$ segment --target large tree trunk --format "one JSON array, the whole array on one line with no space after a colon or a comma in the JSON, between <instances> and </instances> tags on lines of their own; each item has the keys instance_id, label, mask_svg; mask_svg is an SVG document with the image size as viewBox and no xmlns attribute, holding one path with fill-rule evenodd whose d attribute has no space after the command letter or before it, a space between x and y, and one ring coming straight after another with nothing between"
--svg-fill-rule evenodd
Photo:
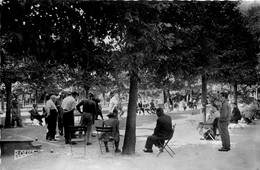
<instances>
[{"instance_id":1,"label":"large tree trunk","mask_svg":"<svg viewBox=\"0 0 260 170\"><path fill-rule=\"evenodd\" d=\"M4 113L4 93L2 93L1 96L1 109Z\"/></svg>"},{"instance_id":2,"label":"large tree trunk","mask_svg":"<svg viewBox=\"0 0 260 170\"><path fill-rule=\"evenodd\" d=\"M163 90L163 102L164 104L167 100L166 90Z\"/></svg>"},{"instance_id":3,"label":"large tree trunk","mask_svg":"<svg viewBox=\"0 0 260 170\"><path fill-rule=\"evenodd\" d=\"M206 122L206 112L207 98L207 83L206 79L204 75L202 75L202 94L201 98L202 106L203 120L203 122Z\"/></svg>"},{"instance_id":4,"label":"large tree trunk","mask_svg":"<svg viewBox=\"0 0 260 170\"><path fill-rule=\"evenodd\" d=\"M136 136L136 111L138 95L138 78L136 74L134 74L130 76L130 86L129 99L127 115L126 126L125 136L124 141L122 154L126 155L130 155L135 154Z\"/></svg>"},{"instance_id":5,"label":"large tree trunk","mask_svg":"<svg viewBox=\"0 0 260 170\"><path fill-rule=\"evenodd\" d=\"M237 83L235 81L234 86L234 102L237 106Z\"/></svg>"},{"instance_id":6,"label":"large tree trunk","mask_svg":"<svg viewBox=\"0 0 260 170\"><path fill-rule=\"evenodd\" d=\"M25 94L26 93L22 92L22 106L25 107L26 103Z\"/></svg>"},{"instance_id":7,"label":"large tree trunk","mask_svg":"<svg viewBox=\"0 0 260 170\"><path fill-rule=\"evenodd\" d=\"M105 107L106 100L105 93L104 92L102 93L104 104Z\"/></svg>"},{"instance_id":8,"label":"large tree trunk","mask_svg":"<svg viewBox=\"0 0 260 170\"><path fill-rule=\"evenodd\" d=\"M11 93L12 83L8 82L5 82L6 92L6 111L5 124L5 128L10 128L11 126Z\"/></svg>"},{"instance_id":9,"label":"large tree trunk","mask_svg":"<svg viewBox=\"0 0 260 170\"><path fill-rule=\"evenodd\" d=\"M38 107L38 90L35 90L35 103ZM44 100L44 102L45 102L45 101Z\"/></svg>"}]
</instances>

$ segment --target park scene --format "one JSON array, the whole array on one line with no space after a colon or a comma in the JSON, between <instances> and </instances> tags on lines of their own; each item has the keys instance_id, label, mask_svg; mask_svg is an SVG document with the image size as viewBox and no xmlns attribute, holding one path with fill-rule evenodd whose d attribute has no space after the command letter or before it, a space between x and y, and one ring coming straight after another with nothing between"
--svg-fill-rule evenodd
<instances>
[{"instance_id":1,"label":"park scene","mask_svg":"<svg viewBox=\"0 0 260 170\"><path fill-rule=\"evenodd\" d=\"M260 85L260 1L253 1L114 1L59 0L0 0L1 19L0 92L0 155L0 170L45 170L49 169L58 170L88 169L95 170L108 169L115 170L154 170L260 170Z\"/></svg>"}]
</instances>

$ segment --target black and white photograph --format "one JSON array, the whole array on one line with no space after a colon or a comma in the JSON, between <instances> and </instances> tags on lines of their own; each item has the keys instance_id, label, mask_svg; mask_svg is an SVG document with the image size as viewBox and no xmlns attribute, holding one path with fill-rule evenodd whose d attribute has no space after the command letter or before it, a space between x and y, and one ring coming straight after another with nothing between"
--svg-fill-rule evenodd
<instances>
[{"instance_id":1,"label":"black and white photograph","mask_svg":"<svg viewBox=\"0 0 260 170\"><path fill-rule=\"evenodd\" d=\"M0 0L0 170L159 170L260 170L260 0L107 0Z\"/></svg>"}]
</instances>

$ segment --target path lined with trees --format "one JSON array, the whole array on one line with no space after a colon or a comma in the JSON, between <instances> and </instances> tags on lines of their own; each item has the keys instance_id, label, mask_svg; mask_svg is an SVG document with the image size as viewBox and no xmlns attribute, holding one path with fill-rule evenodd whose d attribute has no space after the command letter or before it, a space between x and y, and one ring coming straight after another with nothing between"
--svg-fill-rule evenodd
<instances>
[{"instance_id":1,"label":"path lined with trees","mask_svg":"<svg viewBox=\"0 0 260 170\"><path fill-rule=\"evenodd\" d=\"M87 94L90 89L104 94L112 89L117 89L120 93L129 90L128 110L124 143L123 148L123 154L131 155L135 153L136 131L136 105L138 98L138 88L143 90L157 88L164 89L165 91L191 87L201 80L202 100L203 108L206 108L207 83L224 83L234 86L235 95L239 86L245 85L249 86L258 84L259 78L260 19L259 6L252 7L244 13L238 8L239 2L226 1L222 2L125 2L89 2L69 0L64 1L56 0L3 0L0 7L2 16L1 31L1 66L0 73L1 77L0 84L5 89L6 105L6 111L5 128L10 127L10 106L12 85L19 82L37 95L42 92L57 93L63 89L73 86Z\"/></svg>"}]
</instances>

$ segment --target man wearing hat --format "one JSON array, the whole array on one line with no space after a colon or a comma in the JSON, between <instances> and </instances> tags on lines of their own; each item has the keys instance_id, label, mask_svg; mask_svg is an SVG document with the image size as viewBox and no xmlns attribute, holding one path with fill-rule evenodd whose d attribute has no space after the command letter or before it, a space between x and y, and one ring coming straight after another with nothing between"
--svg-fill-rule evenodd
<instances>
[{"instance_id":1,"label":"man wearing hat","mask_svg":"<svg viewBox=\"0 0 260 170\"><path fill-rule=\"evenodd\" d=\"M120 135L119 132L119 120L117 118L115 113L113 112L107 115L109 119L105 120L104 122L104 126L109 127L113 127L113 131L112 136L115 140L115 152L121 152L121 150L119 148ZM104 142L106 148L106 152L109 152L108 145L108 141L107 143L105 139ZM109 135L104 134L103 137L104 139L108 138L107 140L109 139Z\"/></svg>"},{"instance_id":2,"label":"man wearing hat","mask_svg":"<svg viewBox=\"0 0 260 170\"><path fill-rule=\"evenodd\" d=\"M76 98L78 97L78 93L76 92L72 92L71 95L67 96L62 102L62 104L61 106L63 110L63 120L64 130L65 144L72 144L76 144L76 142L73 142L71 143L71 136L75 135L73 134L75 133L71 134L70 135L69 126L74 126L74 111L76 108L77 103L76 102Z\"/></svg>"},{"instance_id":3,"label":"man wearing hat","mask_svg":"<svg viewBox=\"0 0 260 170\"><path fill-rule=\"evenodd\" d=\"M94 95L91 93L89 93L88 98L89 99L82 100L76 107L78 111L82 114L81 121L80 121L82 126L87 126L87 133L86 131L87 139L87 145L91 145L92 144L91 141L92 125L94 124L96 112L96 104L92 99ZM81 107L82 105L82 110L81 110L80 106Z\"/></svg>"}]
</instances>

